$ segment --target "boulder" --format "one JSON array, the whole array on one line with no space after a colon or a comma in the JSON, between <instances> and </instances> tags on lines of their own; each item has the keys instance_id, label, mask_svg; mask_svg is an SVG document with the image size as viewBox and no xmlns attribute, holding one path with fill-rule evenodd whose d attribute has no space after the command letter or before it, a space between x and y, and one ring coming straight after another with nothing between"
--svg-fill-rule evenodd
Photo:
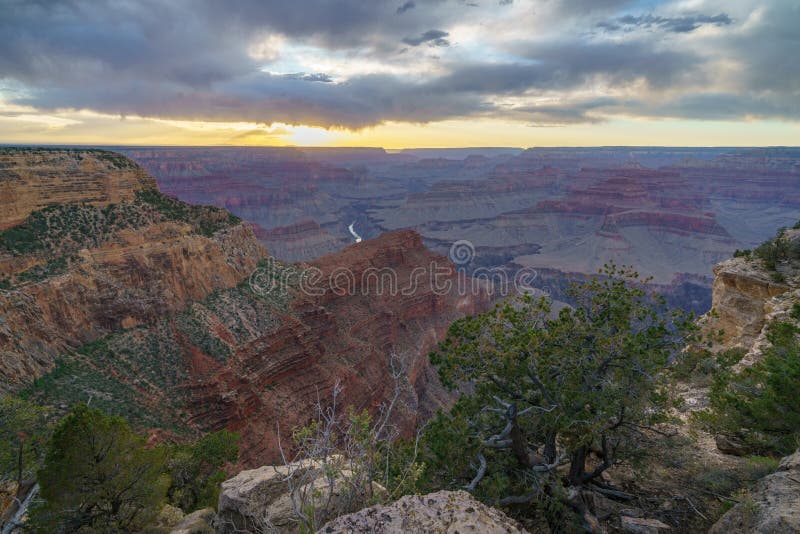
<instances>
[{"instance_id":1,"label":"boulder","mask_svg":"<svg viewBox=\"0 0 800 534\"><path fill-rule=\"evenodd\" d=\"M670 530L670 526L656 519L652 519L627 516L621 516L621 527L623 531L633 534L663 534Z\"/></svg>"},{"instance_id":2,"label":"boulder","mask_svg":"<svg viewBox=\"0 0 800 534\"><path fill-rule=\"evenodd\" d=\"M344 463L341 458L335 456L325 465L318 461L304 461L278 466L265 466L255 469L243 471L234 477L222 483L215 526L218 533L226 534L245 531L277 531L288 533L298 532L300 526L287 479L291 478L296 502L307 515L313 509L314 524L320 525L337 516L357 509L364 504L362 495L353 495L349 481L353 473L342 467ZM380 485L373 483L372 491L375 495L386 491ZM333 480L326 477L326 473L335 473Z\"/></svg>"},{"instance_id":3,"label":"boulder","mask_svg":"<svg viewBox=\"0 0 800 534\"><path fill-rule=\"evenodd\" d=\"M715 443L718 450L725 454L736 456L744 456L750 454L751 452L743 442L735 437L724 435L717 435L715 438Z\"/></svg>"},{"instance_id":4,"label":"boulder","mask_svg":"<svg viewBox=\"0 0 800 534\"><path fill-rule=\"evenodd\" d=\"M348 515L342 516L324 525L318 532L323 534L344 533L396 534L433 532L448 533L478 533L482 534L519 533L526 532L521 526L498 510L482 504L465 491L440 491L429 495L403 497L391 505L376 505Z\"/></svg>"},{"instance_id":5,"label":"boulder","mask_svg":"<svg viewBox=\"0 0 800 534\"><path fill-rule=\"evenodd\" d=\"M776 472L761 479L749 493L749 495L720 518L710 529L710 534L735 534L739 533L770 534L800 532L800 450L782 460Z\"/></svg>"},{"instance_id":6,"label":"boulder","mask_svg":"<svg viewBox=\"0 0 800 534\"><path fill-rule=\"evenodd\" d=\"M215 517L214 509L209 508L204 508L187 515L174 526L169 534L214 534L214 530L212 523Z\"/></svg>"}]
</instances>

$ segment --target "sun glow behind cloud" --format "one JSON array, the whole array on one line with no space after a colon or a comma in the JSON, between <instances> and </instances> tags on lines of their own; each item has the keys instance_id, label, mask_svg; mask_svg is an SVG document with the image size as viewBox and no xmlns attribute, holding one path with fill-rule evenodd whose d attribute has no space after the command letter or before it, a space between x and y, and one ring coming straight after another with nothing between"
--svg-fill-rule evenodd
<instances>
[{"instance_id":1,"label":"sun glow behind cloud","mask_svg":"<svg viewBox=\"0 0 800 534\"><path fill-rule=\"evenodd\" d=\"M710 145L796 144L798 138L800 73L791 59L800 41L800 6L792 0L639 0L521 0L507 1L419 0L407 8L387 2L305 0L290 4L243 0L232 5L175 0L154 11L134 0L118 7L100 0L76 0L68 4L17 3L0 13L0 143L321 145L326 146L366 145L393 148L416 146L506 145L517 146L631 144Z\"/></svg>"},{"instance_id":2,"label":"sun glow behind cloud","mask_svg":"<svg viewBox=\"0 0 800 534\"><path fill-rule=\"evenodd\" d=\"M657 145L730 146L773 145L786 144L786 139L800 139L800 124L783 121L752 121L748 122L708 121L699 124L693 121L638 119L622 119L593 124L577 124L560 127L542 127L494 119L452 120L421 124L391 122L358 130L340 129L278 123L267 125L249 122L221 122L174 120L129 116L124 118L87 111L63 111L50 114L33 113L28 108L4 104L0 100L0 139L3 143L34 144L145 145L337 146L381 146L388 149L411 147L508 146L527 146Z\"/></svg>"}]
</instances>

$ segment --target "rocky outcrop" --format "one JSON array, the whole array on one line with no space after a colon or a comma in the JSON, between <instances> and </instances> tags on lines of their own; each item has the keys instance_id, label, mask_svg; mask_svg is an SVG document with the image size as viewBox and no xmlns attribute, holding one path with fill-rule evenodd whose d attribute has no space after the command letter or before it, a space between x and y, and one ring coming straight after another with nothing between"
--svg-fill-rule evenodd
<instances>
[{"instance_id":1,"label":"rocky outcrop","mask_svg":"<svg viewBox=\"0 0 800 534\"><path fill-rule=\"evenodd\" d=\"M133 199L137 191L156 188L156 181L140 167L128 159L113 152L102 150L30 149L0 149L0 230L14 225L22 221L32 212L49 205L79 202L101 206Z\"/></svg>"},{"instance_id":2,"label":"rocky outcrop","mask_svg":"<svg viewBox=\"0 0 800 534\"><path fill-rule=\"evenodd\" d=\"M134 232L125 232L117 236L118 241L93 249L81 249L64 273L0 292L0 389L14 389L29 383L53 367L56 356L113 331L151 323L167 314L182 310L190 301L203 299L215 290L235 286L249 275L266 252L257 242L249 226L242 224L223 230L210 237L191 233L185 224L165 223Z\"/></svg>"},{"instance_id":3,"label":"rocky outcrop","mask_svg":"<svg viewBox=\"0 0 800 534\"><path fill-rule=\"evenodd\" d=\"M339 515L353 511L364 504L361 497L351 495L352 485L348 481L354 474L350 471L337 466L342 463L342 457L334 456L324 463L320 461L306 461L277 466L267 466L245 471L222 483L217 515L214 520L217 534L233 534L239 532L269 532L276 531L289 534L299 532L302 525L297 514L306 514L311 524L322 524ZM376 492L384 491L378 485L374 484Z\"/></svg>"},{"instance_id":4,"label":"rocky outcrop","mask_svg":"<svg viewBox=\"0 0 800 534\"><path fill-rule=\"evenodd\" d=\"M759 261L740 257L724 261L714 267L715 278L712 293L712 308L715 312L706 319L706 325L709 330L724 331L719 348L728 348L732 346L739 346L749 349L761 333L767 321L768 316L778 307L779 297L789 291L790 287L783 283L775 282Z\"/></svg>"},{"instance_id":5,"label":"rocky outcrop","mask_svg":"<svg viewBox=\"0 0 800 534\"><path fill-rule=\"evenodd\" d=\"M433 532L499 534L514 534L526 532L521 526L498 510L487 506L473 498L470 494L464 491L441 491L427 495L403 497L391 505L378 505L347 515L342 516L326 524L319 530L318 534L346 533L351 534L396 534Z\"/></svg>"},{"instance_id":6,"label":"rocky outcrop","mask_svg":"<svg viewBox=\"0 0 800 534\"><path fill-rule=\"evenodd\" d=\"M767 326L775 321L787 320L793 311L793 306L800 301L800 264L794 259L777 264L776 270L767 270L762 261L754 256L729 259L715 266L712 299L712 312L700 320L706 332L717 334L723 332L720 342L716 344L715 351L735 347L744 348L746 353L737 367L751 365L760 359L764 348L767 344ZM800 230L791 229L785 231L784 237L792 247L800 246Z\"/></svg>"},{"instance_id":7,"label":"rocky outcrop","mask_svg":"<svg viewBox=\"0 0 800 534\"><path fill-rule=\"evenodd\" d=\"M710 530L710 534L770 534L800 532L800 451L783 459L776 472L761 479L756 484L743 499L717 521Z\"/></svg>"},{"instance_id":8,"label":"rocky outcrop","mask_svg":"<svg viewBox=\"0 0 800 534\"><path fill-rule=\"evenodd\" d=\"M213 522L216 516L215 511L211 508L205 508L191 513L185 516L170 529L170 534L214 534L215 530L213 526Z\"/></svg>"}]
</instances>

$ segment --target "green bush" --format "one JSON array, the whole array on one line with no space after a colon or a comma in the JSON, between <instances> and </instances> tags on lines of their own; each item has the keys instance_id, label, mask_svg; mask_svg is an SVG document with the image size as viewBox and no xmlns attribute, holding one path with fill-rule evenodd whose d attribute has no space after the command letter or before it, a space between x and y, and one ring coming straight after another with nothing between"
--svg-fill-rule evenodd
<instances>
[{"instance_id":1,"label":"green bush","mask_svg":"<svg viewBox=\"0 0 800 534\"><path fill-rule=\"evenodd\" d=\"M795 323L776 322L768 326L767 338L771 345L765 349L761 360L737 373L731 372L720 373L710 392L710 408L696 415L699 422L713 432L729 436L743 443L751 452L759 454L784 455L794 451L800 443L800 344L798 337L800 330Z\"/></svg>"},{"instance_id":2,"label":"green bush","mask_svg":"<svg viewBox=\"0 0 800 534\"><path fill-rule=\"evenodd\" d=\"M757 247L753 252L754 255L763 261L765 267L769 270L775 271L779 262L790 260L796 260L800 259L800 240L789 241L786 235L786 229L781 227L773 239L766 241Z\"/></svg>"},{"instance_id":3,"label":"green bush","mask_svg":"<svg viewBox=\"0 0 800 534\"><path fill-rule=\"evenodd\" d=\"M30 478L39 466L44 457L45 448L50 429L48 422L48 409L30 402L10 396L1 396L0 401L0 479L12 479L20 483L24 480Z\"/></svg>"},{"instance_id":4,"label":"green bush","mask_svg":"<svg viewBox=\"0 0 800 534\"><path fill-rule=\"evenodd\" d=\"M776 272L771 273L770 278L771 276L772 281L782 284L786 282L786 278L784 274L780 272L774 271Z\"/></svg>"},{"instance_id":5,"label":"green bush","mask_svg":"<svg viewBox=\"0 0 800 534\"><path fill-rule=\"evenodd\" d=\"M59 423L50 442L43 466L38 475L43 505L33 510L31 522L37 532L124 532L139 531L157 516L165 499L167 480L163 474L165 458L164 450L146 448L144 439L133 432L123 418L110 417L81 403Z\"/></svg>"},{"instance_id":6,"label":"green bush","mask_svg":"<svg viewBox=\"0 0 800 534\"><path fill-rule=\"evenodd\" d=\"M229 462L236 462L238 455L239 435L223 430L205 436L193 444L173 446L169 448L169 459L167 463L167 471L170 477L170 484L167 494L170 503L188 513L195 510L207 507L217 508L221 483L228 477L222 467Z\"/></svg>"}]
</instances>

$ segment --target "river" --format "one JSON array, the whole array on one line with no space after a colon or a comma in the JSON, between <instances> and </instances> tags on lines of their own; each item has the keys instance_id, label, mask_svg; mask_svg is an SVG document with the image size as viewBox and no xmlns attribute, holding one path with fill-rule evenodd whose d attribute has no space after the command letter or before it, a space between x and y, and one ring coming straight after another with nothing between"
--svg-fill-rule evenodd
<instances>
[{"instance_id":1,"label":"river","mask_svg":"<svg viewBox=\"0 0 800 534\"><path fill-rule=\"evenodd\" d=\"M348 227L348 229L351 234L355 240L356 244L362 241L362 239L360 235L355 231L354 226L356 221L353 221Z\"/></svg>"}]
</instances>

